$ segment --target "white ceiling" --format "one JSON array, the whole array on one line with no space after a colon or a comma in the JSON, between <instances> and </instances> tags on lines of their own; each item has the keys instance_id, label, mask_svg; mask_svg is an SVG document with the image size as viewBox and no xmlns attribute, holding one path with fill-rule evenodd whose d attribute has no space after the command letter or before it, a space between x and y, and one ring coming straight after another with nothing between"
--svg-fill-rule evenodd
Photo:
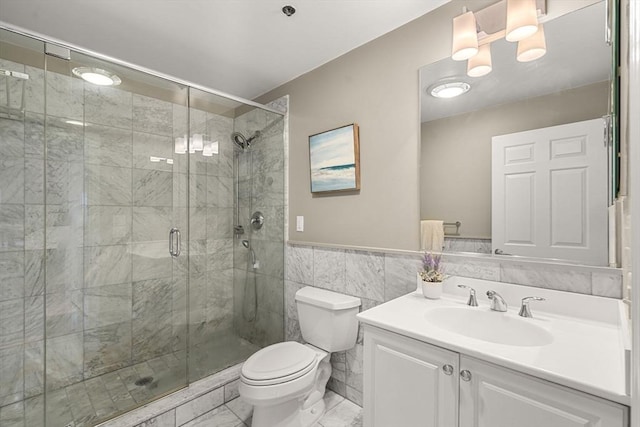
<instances>
[{"instance_id":1,"label":"white ceiling","mask_svg":"<svg viewBox=\"0 0 640 427\"><path fill-rule=\"evenodd\" d=\"M562 91L609 79L611 70L611 49L604 40L605 4L600 2L544 23L547 52L541 59L526 63L516 62L516 43L510 43L503 39L491 44L493 71L485 76L476 78L466 77L467 61L454 61L448 58L426 66L420 70L421 88L421 121L424 122L478 110L491 105L505 104L514 101ZM455 78L469 83L472 87L470 91L460 97L449 99L437 99L427 94L427 89L435 83L445 78Z\"/></svg>"},{"instance_id":2,"label":"white ceiling","mask_svg":"<svg viewBox=\"0 0 640 427\"><path fill-rule=\"evenodd\" d=\"M237 96L252 99L412 20L447 2L447 0L0 0L0 21L138 65ZM298 10L292 17L285 16L280 9L288 3Z\"/></svg>"}]
</instances>

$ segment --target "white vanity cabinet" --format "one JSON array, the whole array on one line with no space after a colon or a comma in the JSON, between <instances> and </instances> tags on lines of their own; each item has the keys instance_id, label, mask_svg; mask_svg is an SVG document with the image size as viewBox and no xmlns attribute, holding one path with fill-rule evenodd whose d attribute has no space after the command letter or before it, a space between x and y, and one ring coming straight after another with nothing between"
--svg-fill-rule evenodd
<instances>
[{"instance_id":1,"label":"white vanity cabinet","mask_svg":"<svg viewBox=\"0 0 640 427\"><path fill-rule=\"evenodd\" d=\"M376 328L366 328L365 332L364 353L364 425L368 427L400 427L423 426L452 427L458 425L458 385L459 357L457 353L453 352Z\"/></svg>"},{"instance_id":2,"label":"white vanity cabinet","mask_svg":"<svg viewBox=\"0 0 640 427\"><path fill-rule=\"evenodd\" d=\"M462 355L460 355L460 370L466 374L461 376L459 385L460 417L459 427L540 427L544 426L563 427L624 427L628 425L626 408L622 405L596 397L485 362Z\"/></svg>"},{"instance_id":3,"label":"white vanity cabinet","mask_svg":"<svg viewBox=\"0 0 640 427\"><path fill-rule=\"evenodd\" d=\"M385 330L365 325L364 378L364 427L389 427L394 426L413 427L628 427L628 407L485 362Z\"/></svg>"}]
</instances>

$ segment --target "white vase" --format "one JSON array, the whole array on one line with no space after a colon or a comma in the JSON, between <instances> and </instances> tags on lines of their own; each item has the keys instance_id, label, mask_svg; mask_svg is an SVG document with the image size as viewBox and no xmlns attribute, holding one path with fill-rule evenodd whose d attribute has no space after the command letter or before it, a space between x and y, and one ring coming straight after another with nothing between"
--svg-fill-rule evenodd
<instances>
[{"instance_id":1,"label":"white vase","mask_svg":"<svg viewBox=\"0 0 640 427\"><path fill-rule=\"evenodd\" d=\"M429 282L423 281L419 273L417 273L417 278L418 286L422 291L423 297L431 299L439 299L442 294L442 282Z\"/></svg>"}]
</instances>

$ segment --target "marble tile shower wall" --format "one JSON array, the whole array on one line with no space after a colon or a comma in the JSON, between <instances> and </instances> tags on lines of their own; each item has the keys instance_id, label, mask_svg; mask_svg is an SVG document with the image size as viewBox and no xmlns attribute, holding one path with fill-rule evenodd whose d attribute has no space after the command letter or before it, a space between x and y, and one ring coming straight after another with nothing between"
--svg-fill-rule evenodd
<instances>
[{"instance_id":1,"label":"marble tile shower wall","mask_svg":"<svg viewBox=\"0 0 640 427\"><path fill-rule=\"evenodd\" d=\"M197 345L207 342L214 334L233 329L233 214L234 210L233 183L233 149L230 139L234 122L232 118L190 109L190 129L192 134L202 134L219 143L219 154L209 157L204 157L199 154L191 156L189 181L190 189L189 195L191 208L189 212L190 227L189 280L189 313L190 333L190 345ZM175 323L185 325L185 304L182 304ZM185 176L180 178L180 185L185 186L187 181ZM181 206L180 210L182 214L187 214L186 206ZM184 348L184 342L180 341L177 348Z\"/></svg>"},{"instance_id":2,"label":"marble tile shower wall","mask_svg":"<svg viewBox=\"0 0 640 427\"><path fill-rule=\"evenodd\" d=\"M200 325L197 339L232 324L233 270L232 253L232 148L228 139L233 119L192 110L192 126L220 133L220 155L191 161L192 180L188 180L186 158L173 154L173 137L185 135L188 125L186 107L115 89L86 85L79 79L50 72L45 76L41 69L0 60L1 68L29 73L24 121L0 119L0 407L43 394L46 335L46 389L54 389L186 347L186 274L192 274L194 284L190 294L195 307L191 321ZM173 261L167 253L167 234L172 225L187 231L187 182L195 209L189 218L195 239L190 249L197 255L187 272L186 255ZM174 158L174 163L150 162L150 156ZM70 119L85 122L85 127L69 124ZM205 280L217 284L207 288Z\"/></svg>"},{"instance_id":3,"label":"marble tile shower wall","mask_svg":"<svg viewBox=\"0 0 640 427\"><path fill-rule=\"evenodd\" d=\"M284 148L283 143L284 117L261 110L254 110L235 119L235 129L248 137L258 131L262 132L254 142L250 150L238 154L238 197L240 222L246 232L242 239L249 239L259 264L255 271L250 264L250 253L242 244L242 240L237 238L234 248L235 312L234 322L236 330L242 337L259 346L265 346L284 340L284 218L285 214L284 173ZM252 213L257 211L262 212L266 221L260 230L253 230L249 221ZM276 108L280 105L269 105Z\"/></svg>"},{"instance_id":4,"label":"marble tile shower wall","mask_svg":"<svg viewBox=\"0 0 640 427\"><path fill-rule=\"evenodd\" d=\"M359 251L288 244L286 248L285 304L285 339L302 341L294 297L297 290L305 286L315 286L359 297L362 301L361 311L416 290L416 273L421 266L419 255ZM574 268L570 266L544 266L522 263L501 263L493 261L472 260L453 256L445 256L443 263L446 272L451 275L512 283L617 298L621 298L621 276L618 270ZM328 387L337 393L362 406L363 336L360 330L356 346L345 352L334 353L331 360L333 371Z\"/></svg>"},{"instance_id":5,"label":"marble tile shower wall","mask_svg":"<svg viewBox=\"0 0 640 427\"><path fill-rule=\"evenodd\" d=\"M0 59L0 68L27 73L32 77L25 82L26 109L24 121L11 120L0 118L0 407L28 398L30 404L37 405L36 396L43 392L42 370L44 353L44 288L43 263L44 255L42 222L44 217L44 102L44 74L40 69ZM19 95L20 87L12 85L9 89L12 95ZM3 101L7 99L5 86L3 81L0 97ZM14 100L21 99L17 96L10 97Z\"/></svg>"}]
</instances>

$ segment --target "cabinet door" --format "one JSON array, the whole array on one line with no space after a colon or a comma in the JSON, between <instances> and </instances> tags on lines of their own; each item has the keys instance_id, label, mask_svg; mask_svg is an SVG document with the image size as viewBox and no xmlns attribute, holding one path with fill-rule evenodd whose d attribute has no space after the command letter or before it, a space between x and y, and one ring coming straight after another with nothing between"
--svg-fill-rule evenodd
<instances>
[{"instance_id":1,"label":"cabinet door","mask_svg":"<svg viewBox=\"0 0 640 427\"><path fill-rule=\"evenodd\" d=\"M460 380L460 427L599 427L627 427L627 412L624 406L561 386L467 357L461 356L461 370L468 370L472 376L470 381Z\"/></svg>"},{"instance_id":2,"label":"cabinet door","mask_svg":"<svg viewBox=\"0 0 640 427\"><path fill-rule=\"evenodd\" d=\"M458 354L425 343L367 326L365 330L364 370L364 427L389 427L393 426L412 427L452 427L458 425ZM449 374L442 368L447 365L451 367Z\"/></svg>"}]
</instances>

